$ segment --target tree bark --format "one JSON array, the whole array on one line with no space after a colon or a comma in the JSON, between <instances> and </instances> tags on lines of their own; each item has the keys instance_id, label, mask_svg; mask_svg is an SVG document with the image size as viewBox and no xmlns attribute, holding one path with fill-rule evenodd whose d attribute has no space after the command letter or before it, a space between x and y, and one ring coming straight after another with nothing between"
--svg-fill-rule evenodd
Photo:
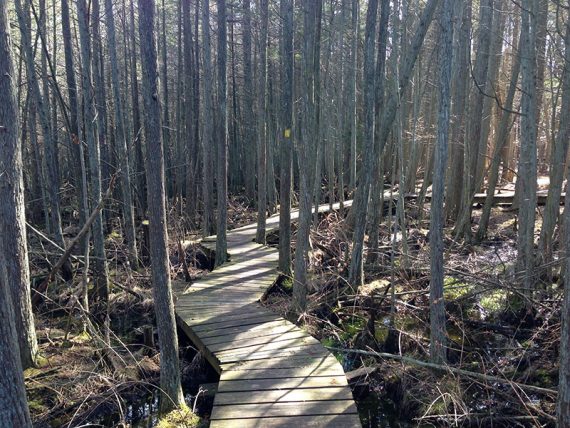
<instances>
[{"instance_id":1,"label":"tree bark","mask_svg":"<svg viewBox=\"0 0 570 428\"><path fill-rule=\"evenodd\" d=\"M155 0L139 0L139 32L141 51L142 79L145 123L145 133L147 144L147 177L150 230L150 247L155 310L159 340L161 369L160 378L161 393L160 406L160 413L164 414L184 404L180 379L180 373L178 351L178 343L171 283L169 274L168 241L166 218L164 159L162 139L156 44L154 32L155 12Z\"/></svg>"},{"instance_id":2,"label":"tree bark","mask_svg":"<svg viewBox=\"0 0 570 428\"><path fill-rule=\"evenodd\" d=\"M122 99L120 89L120 82L116 44L115 25L113 11L113 0L105 0L105 10L109 56L110 54L111 76L114 100L115 122L115 143L118 153L118 171L120 175L121 183L122 212L123 216L123 226L125 230L126 242L129 252L129 259L132 269L138 269L138 256L136 244L136 237L131 189L130 168L127 145L125 134L125 126Z\"/></svg>"},{"instance_id":3,"label":"tree bark","mask_svg":"<svg viewBox=\"0 0 570 428\"><path fill-rule=\"evenodd\" d=\"M202 234L204 237L212 234L215 230L214 201L214 184L213 180L214 174L213 154L212 150L213 144L213 135L212 131L213 127L212 108L213 72L211 58L210 17L209 12L210 4L209 0L203 0L202 14L203 62L204 71L203 76L204 88L203 95L204 99L203 118L204 123L202 136L203 170L203 185L202 190L204 207L204 211L202 221Z\"/></svg>"},{"instance_id":4,"label":"tree bark","mask_svg":"<svg viewBox=\"0 0 570 428\"><path fill-rule=\"evenodd\" d=\"M228 200L227 177L227 155L228 151L227 132L227 75L226 71L227 49L227 27L226 4L226 0L216 0L218 9L217 13L218 33L218 57L217 61L218 83L217 136L217 199L218 210L216 244L216 258L215 262L217 266L223 264L227 259L227 208Z\"/></svg>"},{"instance_id":5,"label":"tree bark","mask_svg":"<svg viewBox=\"0 0 570 428\"><path fill-rule=\"evenodd\" d=\"M365 141L371 140L365 145L364 151L369 155L365 157L359 180L359 186L356 192L352 209L354 216L353 248L349 272L349 281L351 285L356 286L360 284L362 280L364 238L372 174L376 157L375 153L381 154L391 130L399 107L399 101L409 82L416 61L438 4L440 0L430 0L426 5L420 17L420 21L408 49L403 57L398 84L400 95L387 98L384 111L381 120L381 126L377 143L373 139L373 134L371 129L372 136L365 135ZM374 84L368 81L365 85L365 100L366 106L371 106L365 108L365 114L373 114L373 99ZM368 73L374 74L373 53L374 43L370 47L365 43L366 49L372 50L366 54L371 56ZM366 119L365 133L368 125L373 126L373 117ZM365 72L365 82L367 81ZM368 75L368 80L372 79Z\"/></svg>"},{"instance_id":6,"label":"tree bark","mask_svg":"<svg viewBox=\"0 0 570 428\"><path fill-rule=\"evenodd\" d=\"M77 5L78 21L81 49L83 106L84 116L85 138L88 150L91 189L90 190L92 203L96 203L101 200L101 167L100 148L98 143L95 104L91 77L91 47L89 30L89 12L87 8L86 0L78 0ZM96 312L100 320L106 323L108 319L108 299L109 289L107 265L105 257L103 224L101 212L93 223L93 252L94 256L93 267L97 295L100 307Z\"/></svg>"},{"instance_id":7,"label":"tree bark","mask_svg":"<svg viewBox=\"0 0 570 428\"><path fill-rule=\"evenodd\" d=\"M431 207L430 230L430 249L431 253L430 264L431 270L430 293L430 355L432 362L439 364L446 362L446 344L445 305L443 293L444 279L443 237L444 217L443 207L444 203L445 179L451 97L451 78L453 47L453 0L444 0L442 6L442 15L440 19L439 74L439 108L437 138L434 154L434 168Z\"/></svg>"},{"instance_id":8,"label":"tree bark","mask_svg":"<svg viewBox=\"0 0 570 428\"><path fill-rule=\"evenodd\" d=\"M15 343L9 345L12 349L6 351L14 354L19 360L18 365L27 368L34 366L38 351L36 334L32 309L25 218L22 148L19 114L14 83L15 73L12 58L12 42L8 25L6 2L0 5L0 93L2 97L0 104L0 233L0 260L2 260L0 286L6 294L2 312L6 317L0 318L3 322L12 324L3 333L14 336ZM14 313L7 317L11 305ZM2 334L2 339L10 341L12 337L6 337ZM10 355L6 355L9 364L14 364L9 361ZM9 331L12 325L16 330ZM0 386L0 391L4 388Z\"/></svg>"},{"instance_id":9,"label":"tree bark","mask_svg":"<svg viewBox=\"0 0 570 428\"><path fill-rule=\"evenodd\" d=\"M260 65L258 75L259 84L257 109L258 115L258 128L257 137L258 159L257 166L258 176L257 203L258 207L257 220L256 242L262 244L266 244L266 224L267 202L267 137L268 133L267 116L267 96L266 92L267 82L267 52L268 30L268 0L260 0L260 9L261 16L259 42Z\"/></svg>"},{"instance_id":10,"label":"tree bark","mask_svg":"<svg viewBox=\"0 0 570 428\"><path fill-rule=\"evenodd\" d=\"M280 202L279 239L279 269L284 276L291 276L291 202L292 168L293 124L293 87L294 65L293 34L293 0L280 0L280 14L283 20L280 50L282 92L282 111L280 151L280 193L279 198Z\"/></svg>"},{"instance_id":11,"label":"tree bark","mask_svg":"<svg viewBox=\"0 0 570 428\"><path fill-rule=\"evenodd\" d=\"M537 137L536 104L536 13L533 0L524 0L522 4L521 69L522 89L521 104L521 150L519 159L517 183L520 183L519 229L517 239L517 269L523 272L524 277L523 283L529 294L534 285L534 237L536 202L537 172L537 160L536 141Z\"/></svg>"}]
</instances>

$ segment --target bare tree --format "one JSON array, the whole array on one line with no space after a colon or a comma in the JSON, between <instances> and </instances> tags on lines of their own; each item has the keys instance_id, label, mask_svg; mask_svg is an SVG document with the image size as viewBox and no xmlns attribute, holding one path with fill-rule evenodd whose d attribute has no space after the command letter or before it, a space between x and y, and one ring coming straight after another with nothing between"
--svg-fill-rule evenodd
<instances>
[{"instance_id":1,"label":"bare tree","mask_svg":"<svg viewBox=\"0 0 570 428\"><path fill-rule=\"evenodd\" d=\"M267 121L267 96L266 92L267 84L267 53L268 31L268 0L261 0L260 3L261 22L260 20L259 53L260 57L259 64L259 80L260 84L257 97L258 127L257 137L258 161L257 165L258 177L257 203L258 209L256 241L261 244L266 244L266 224L267 202L267 141L268 128Z\"/></svg>"},{"instance_id":2,"label":"bare tree","mask_svg":"<svg viewBox=\"0 0 570 428\"><path fill-rule=\"evenodd\" d=\"M430 352L431 360L436 363L446 362L446 341L445 308L443 292L444 278L443 242L445 174L447 159L447 152L451 96L451 76L453 56L453 0L444 0L442 6L442 14L440 19L439 72L439 108L437 138L435 150L432 197L431 206L430 236L431 264L430 299Z\"/></svg>"},{"instance_id":3,"label":"bare tree","mask_svg":"<svg viewBox=\"0 0 570 428\"><path fill-rule=\"evenodd\" d=\"M129 251L129 258L132 268L136 270L138 267L138 259L134 218L134 212L132 202L130 171L130 166L126 138L122 98L120 90L119 66L116 45L115 27L112 0L105 0L105 11L109 54L110 58L112 87L113 87L114 106L115 116L115 146L117 146L119 171L121 180L121 189L123 221L126 237L126 241Z\"/></svg>"},{"instance_id":4,"label":"bare tree","mask_svg":"<svg viewBox=\"0 0 570 428\"><path fill-rule=\"evenodd\" d=\"M536 111L537 107L536 100L536 2L529 0L523 0L522 5L521 38L521 73L522 85L521 108L521 150L519 160L517 181L520 185L519 229L517 239L517 269L524 272L524 284L528 293L533 287L535 210L537 198L536 192L537 182L537 152L536 148L537 130Z\"/></svg>"},{"instance_id":5,"label":"bare tree","mask_svg":"<svg viewBox=\"0 0 570 428\"><path fill-rule=\"evenodd\" d=\"M282 18L282 30L280 50L281 74L281 79L283 90L281 129L280 154L280 188L279 253L279 269L286 277L291 275L291 216L292 156L293 134L293 85L294 67L293 32L293 0L280 0L280 14Z\"/></svg>"},{"instance_id":6,"label":"bare tree","mask_svg":"<svg viewBox=\"0 0 570 428\"><path fill-rule=\"evenodd\" d=\"M155 18L155 0L139 0L139 33L141 50L142 80L147 151L148 166L147 171L148 200L150 228L150 247L155 310L159 340L161 365L160 378L161 393L160 412L165 413L184 404L180 379L180 372L178 352L178 342L169 270L168 247L168 236L166 224L166 214L164 160L162 139L157 60L157 52L154 28Z\"/></svg>"},{"instance_id":7,"label":"bare tree","mask_svg":"<svg viewBox=\"0 0 570 428\"><path fill-rule=\"evenodd\" d=\"M227 155L228 151L227 132L227 75L226 71L227 53L227 27L226 4L225 0L217 0L218 48L217 70L218 74L217 144L217 204L218 210L216 244L216 265L223 264L227 259L227 208L228 200L227 177Z\"/></svg>"}]
</instances>

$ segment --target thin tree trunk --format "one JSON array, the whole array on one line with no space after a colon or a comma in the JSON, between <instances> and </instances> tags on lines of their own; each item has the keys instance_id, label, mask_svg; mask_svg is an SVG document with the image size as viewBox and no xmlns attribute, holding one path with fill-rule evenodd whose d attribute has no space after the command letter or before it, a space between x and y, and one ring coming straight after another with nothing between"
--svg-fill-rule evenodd
<instances>
[{"instance_id":1,"label":"thin tree trunk","mask_svg":"<svg viewBox=\"0 0 570 428\"><path fill-rule=\"evenodd\" d=\"M521 106L521 151L519 159L518 175L517 182L520 186L519 229L517 239L517 269L523 272L524 276L523 283L529 294L534 285L534 237L536 202L537 168L536 140L537 136L536 106L536 28L535 3L531 0L523 0L522 5L521 68L522 89Z\"/></svg>"},{"instance_id":2,"label":"thin tree trunk","mask_svg":"<svg viewBox=\"0 0 570 428\"><path fill-rule=\"evenodd\" d=\"M437 138L434 154L434 167L430 225L431 276L430 287L430 355L432 362L439 364L446 362L446 340L445 307L443 292L444 274L443 243L444 213L445 169L446 171L449 122L451 98L451 78L453 47L453 28L452 24L453 8L453 0L444 0L442 7L442 16L440 20L439 85L439 108Z\"/></svg>"},{"instance_id":3,"label":"thin tree trunk","mask_svg":"<svg viewBox=\"0 0 570 428\"><path fill-rule=\"evenodd\" d=\"M0 413L0 426L4 411L11 412L3 406L14 400L17 407L9 418L16 420L24 415L23 406L16 401L22 396L9 397L2 394L12 388L18 393L21 369L34 366L38 351L38 347L32 309L26 232L22 153L19 114L14 83L15 73L12 58L12 50L10 32L7 19L6 2L0 5L0 92L2 99L0 106L0 169L2 176L0 180L0 250L0 281L2 324L7 324L5 328L0 328L2 335L0 341L4 340L8 343L0 343L0 347L11 346L9 350L0 350L0 354L6 353L1 361L7 372L0 384L0 401L4 408ZM13 386L3 385L4 381L13 381L17 383Z\"/></svg>"},{"instance_id":4,"label":"thin tree trunk","mask_svg":"<svg viewBox=\"0 0 570 428\"><path fill-rule=\"evenodd\" d=\"M213 178L214 174L213 155L212 149L214 140L212 132L213 128L212 111L213 73L211 58L211 52L210 29L209 24L210 18L209 11L210 5L209 0L203 0L202 15L203 60L204 74L204 99L203 118L204 122L202 138L203 164L203 187L202 187L204 207L204 212L202 220L202 236L210 236L215 230L214 205L214 185Z\"/></svg>"},{"instance_id":5,"label":"thin tree trunk","mask_svg":"<svg viewBox=\"0 0 570 428\"><path fill-rule=\"evenodd\" d=\"M372 115L372 117L366 120L365 131L365 141L370 140L365 147L366 158L360 174L359 186L356 192L352 210L355 219L354 223L353 248L349 273L349 282L354 286L359 285L362 281L364 238L372 173L376 159L376 153L382 153L391 130L399 107L398 101L408 85L417 58L438 4L440 0L430 0L425 7L421 15L419 23L408 50L403 57L399 79L400 96L394 96L387 98L381 121L381 126L377 143L375 143L373 129L366 130L368 126L373 126L373 97L374 85L365 78L365 112ZM366 54L371 56L367 77L370 80L374 74L373 53L374 43L369 47L365 44L371 51ZM368 131L373 135L366 135Z\"/></svg>"},{"instance_id":6,"label":"thin tree trunk","mask_svg":"<svg viewBox=\"0 0 570 428\"><path fill-rule=\"evenodd\" d=\"M147 150L147 172L149 219L151 225L150 232L150 247L155 310L160 348L160 359L161 363L160 378L161 393L160 406L160 413L164 414L183 405L184 401L181 385L178 351L178 343L171 283L169 273L168 244L168 236L166 224L166 214L164 160L161 125L156 43L154 34L155 10L155 0L139 0L139 32L141 51L142 79Z\"/></svg>"},{"instance_id":7,"label":"thin tree trunk","mask_svg":"<svg viewBox=\"0 0 570 428\"><path fill-rule=\"evenodd\" d=\"M570 130L570 24L567 20L564 43L565 47L565 55L564 59L565 65L562 86L563 93L560 113L559 126L551 156L551 164L549 186L549 191L543 215L543 221L540 235L539 246L541 257L541 262L545 262L550 261L552 254L552 250L554 230L559 216L560 208L560 200L564 175L564 166L566 161L568 149L568 141Z\"/></svg>"},{"instance_id":8,"label":"thin tree trunk","mask_svg":"<svg viewBox=\"0 0 570 428\"><path fill-rule=\"evenodd\" d=\"M227 132L227 75L226 71L227 49L227 31L226 0L216 0L218 9L217 17L218 29L218 58L217 62L218 80L218 84L217 137L217 200L218 210L216 244L216 265L222 265L227 259L227 208L228 200L227 177L227 155L228 151Z\"/></svg>"},{"instance_id":9,"label":"thin tree trunk","mask_svg":"<svg viewBox=\"0 0 570 428\"><path fill-rule=\"evenodd\" d=\"M77 7L81 48L82 74L82 85L85 135L88 151L91 190L90 190L92 203L97 203L101 198L101 167L100 150L97 135L97 127L95 114L94 95L92 91L91 70L91 47L89 30L89 13L87 9L86 0L78 0ZM108 324L108 306L109 288L107 266L104 247L104 237L102 216L100 212L93 224L93 250L94 255L93 268L99 307L96 313L102 323Z\"/></svg>"},{"instance_id":10,"label":"thin tree trunk","mask_svg":"<svg viewBox=\"0 0 570 428\"><path fill-rule=\"evenodd\" d=\"M118 163L121 182L121 193L122 203L123 225L125 229L126 241L129 253L129 259L132 269L138 269L138 256L136 244L136 237L131 189L130 169L127 144L125 134L125 126L122 100L120 90L120 83L116 45L115 25L113 11L113 0L105 0L105 9L109 56L110 54L111 75L114 101L115 121L115 143L118 153Z\"/></svg>"},{"instance_id":11,"label":"thin tree trunk","mask_svg":"<svg viewBox=\"0 0 570 428\"><path fill-rule=\"evenodd\" d=\"M46 103L50 94L41 94L40 88L35 69L33 50L29 25L29 18L24 11L21 0L16 0L15 3L20 30L22 51L25 59L30 91L32 97L32 101L36 106L44 139L46 170L45 182L49 212L49 217L48 222L50 231L54 234L56 242L63 245L63 235L61 225L61 219L59 193L59 172L57 171L56 152L55 143L51 129L50 118L48 107Z\"/></svg>"},{"instance_id":12,"label":"thin tree trunk","mask_svg":"<svg viewBox=\"0 0 570 428\"><path fill-rule=\"evenodd\" d=\"M519 50L514 57L514 61L512 65L511 78L504 106L505 109L502 114L496 136L496 140L488 175L487 192L485 201L479 223L479 226L476 237L476 241L479 242L487 235L487 229L494 200L495 191L499 176L499 170L501 159L501 154L508 141L509 131L512 126L512 121L510 112L513 107L517 84L520 71L521 59L520 49L522 40L519 38L518 48Z\"/></svg>"},{"instance_id":13,"label":"thin tree trunk","mask_svg":"<svg viewBox=\"0 0 570 428\"><path fill-rule=\"evenodd\" d=\"M281 132L280 151L280 209L279 232L279 269L284 276L291 276L291 202L292 168L293 124L293 87L294 65L293 36L293 0L280 0L280 14L283 20L280 54L281 62L281 79L283 91Z\"/></svg>"},{"instance_id":14,"label":"thin tree trunk","mask_svg":"<svg viewBox=\"0 0 570 428\"><path fill-rule=\"evenodd\" d=\"M267 52L268 30L268 0L260 0L260 9L261 14L259 44L260 59L260 63L258 80L260 84L258 91L258 103L257 107L258 115L258 162L257 166L258 176L257 203L258 207L256 241L261 244L266 244L266 224L267 202L267 141L268 129L266 111L267 113L267 97L266 93L267 79Z\"/></svg>"}]
</instances>

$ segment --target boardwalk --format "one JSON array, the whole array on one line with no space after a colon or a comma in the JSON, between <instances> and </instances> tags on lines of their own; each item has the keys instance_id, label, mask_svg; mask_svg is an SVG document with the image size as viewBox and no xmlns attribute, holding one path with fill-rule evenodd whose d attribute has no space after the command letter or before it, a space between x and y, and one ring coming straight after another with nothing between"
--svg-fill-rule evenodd
<instances>
[{"instance_id":1,"label":"boardwalk","mask_svg":"<svg viewBox=\"0 0 570 428\"><path fill-rule=\"evenodd\" d=\"M342 368L336 359L315 339L293 324L261 306L258 302L277 279L278 252L272 248L254 243L256 228L254 224L228 232L228 252L231 260L188 288L176 283L177 294L176 311L180 326L220 374L220 380L211 417L211 427L361 427L359 416ZM278 229L279 216L271 216L267 222L268 233ZM215 238L207 238L201 243L211 250L215 250ZM292 220L296 219L298 212L293 211ZM324 205L320 210L328 209Z\"/></svg>"}]
</instances>

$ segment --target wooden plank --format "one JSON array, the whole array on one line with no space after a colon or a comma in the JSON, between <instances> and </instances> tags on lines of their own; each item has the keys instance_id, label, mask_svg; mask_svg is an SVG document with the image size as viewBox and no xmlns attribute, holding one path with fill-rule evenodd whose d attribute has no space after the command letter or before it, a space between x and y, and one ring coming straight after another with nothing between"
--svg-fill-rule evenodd
<instances>
[{"instance_id":1,"label":"wooden plank","mask_svg":"<svg viewBox=\"0 0 570 428\"><path fill-rule=\"evenodd\" d=\"M217 393L214 400L214 406L224 405L272 403L287 402L321 401L332 400L352 400L353 396L349 388L343 387L331 387L327 388L286 389L280 390Z\"/></svg>"},{"instance_id":2,"label":"wooden plank","mask_svg":"<svg viewBox=\"0 0 570 428\"><path fill-rule=\"evenodd\" d=\"M300 337L295 337L287 339L270 341L269 343L260 344L241 347L230 347L229 349L216 351L213 347L208 347L215 353L218 358L222 358L227 355L253 354L254 353L265 352L277 350L289 350L295 347L298 347L306 345L321 345L316 339L309 335L304 334Z\"/></svg>"},{"instance_id":3,"label":"wooden plank","mask_svg":"<svg viewBox=\"0 0 570 428\"><path fill-rule=\"evenodd\" d=\"M279 320L279 316L275 314L264 314L256 316L250 318L248 317L241 319L235 319L226 321L222 321L210 324L204 325L197 325L193 327L197 333L202 332L208 332L214 330L224 329L228 329L234 327L238 327L250 325L255 324L262 324L268 322Z\"/></svg>"},{"instance_id":4,"label":"wooden plank","mask_svg":"<svg viewBox=\"0 0 570 428\"><path fill-rule=\"evenodd\" d=\"M243 404L228 406L215 406L212 412L211 420L226 419L263 417L290 416L307 416L353 414L357 413L356 407L353 400L337 400L335 401L295 402L285 402L258 404Z\"/></svg>"},{"instance_id":5,"label":"wooden plank","mask_svg":"<svg viewBox=\"0 0 570 428\"><path fill-rule=\"evenodd\" d=\"M218 392L240 392L282 389L315 388L338 387L349 385L344 375L337 376L325 376L315 377L293 378L263 379L233 380L225 380L219 382Z\"/></svg>"},{"instance_id":6,"label":"wooden plank","mask_svg":"<svg viewBox=\"0 0 570 428\"><path fill-rule=\"evenodd\" d=\"M206 315L205 316L201 314L195 315L190 315L185 317L186 322L190 325L207 325L217 323L221 321L227 321L239 319L245 319L258 316L265 315L277 315L268 311L262 310L257 311L250 311L243 313L235 313L231 312L225 313L214 312ZM281 317L277 316L277 320Z\"/></svg>"},{"instance_id":7,"label":"wooden plank","mask_svg":"<svg viewBox=\"0 0 570 428\"><path fill-rule=\"evenodd\" d=\"M277 369L290 369L304 367L308 368L313 367L323 367L339 363L329 352L324 355L315 356L309 355L293 356L286 359L276 358L270 358L254 361L243 361L228 363L223 363L221 366L224 373L229 371L257 370L270 368Z\"/></svg>"},{"instance_id":8,"label":"wooden plank","mask_svg":"<svg viewBox=\"0 0 570 428\"><path fill-rule=\"evenodd\" d=\"M294 338L307 336L307 333L293 326L283 325L283 326L266 331L257 331L226 335L213 338L209 338L203 341L210 347L223 346L215 350L220 351L226 349L231 349L274 342Z\"/></svg>"},{"instance_id":9,"label":"wooden plank","mask_svg":"<svg viewBox=\"0 0 570 428\"><path fill-rule=\"evenodd\" d=\"M222 374L221 380L236 380L259 379L271 379L284 378L329 376L342 376L345 374L341 366L338 363L333 366L302 367L290 368L273 368L245 370L237 370L223 371Z\"/></svg>"},{"instance_id":10,"label":"wooden plank","mask_svg":"<svg viewBox=\"0 0 570 428\"><path fill-rule=\"evenodd\" d=\"M353 428L362 427L358 415L349 414L351 415L324 415L317 418L313 416L297 416L285 417L263 418L235 419L225 420L213 420L210 424L210 428L282 428L286 427L307 428Z\"/></svg>"},{"instance_id":11,"label":"wooden plank","mask_svg":"<svg viewBox=\"0 0 570 428\"><path fill-rule=\"evenodd\" d=\"M248 353L226 354L220 355L216 354L216 356L221 363L228 363L243 360L255 360L280 357L287 358L308 354L311 355L322 356L327 355L328 352L320 345L306 345L302 346L292 347L285 349L279 349L260 352Z\"/></svg>"},{"instance_id":12,"label":"wooden plank","mask_svg":"<svg viewBox=\"0 0 570 428\"><path fill-rule=\"evenodd\" d=\"M200 336L204 339L212 337L216 337L224 335L241 333L249 331L258 331L278 325L286 325L287 321L281 319L277 319L269 322L262 322L254 324L250 324L229 328L214 329L200 332Z\"/></svg>"}]
</instances>

